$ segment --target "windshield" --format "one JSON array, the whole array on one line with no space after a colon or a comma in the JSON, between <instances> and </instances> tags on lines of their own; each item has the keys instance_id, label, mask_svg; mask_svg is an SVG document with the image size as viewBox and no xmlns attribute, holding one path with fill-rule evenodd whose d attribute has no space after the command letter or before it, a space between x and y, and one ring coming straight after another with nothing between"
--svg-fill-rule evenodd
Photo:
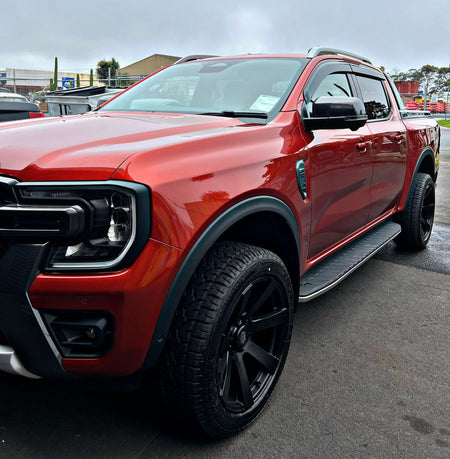
<instances>
[{"instance_id":1,"label":"windshield","mask_svg":"<svg viewBox=\"0 0 450 459\"><path fill-rule=\"evenodd\" d=\"M307 59L287 58L234 58L228 59L197 61L174 65L150 77L102 107L99 111L125 111L178 113L189 114L202 114L248 118L273 118L280 110L306 64Z\"/></svg>"},{"instance_id":2,"label":"windshield","mask_svg":"<svg viewBox=\"0 0 450 459\"><path fill-rule=\"evenodd\" d=\"M9 96L5 97L0 97L0 102L22 102L26 103L29 101L25 98L20 96Z\"/></svg>"}]
</instances>

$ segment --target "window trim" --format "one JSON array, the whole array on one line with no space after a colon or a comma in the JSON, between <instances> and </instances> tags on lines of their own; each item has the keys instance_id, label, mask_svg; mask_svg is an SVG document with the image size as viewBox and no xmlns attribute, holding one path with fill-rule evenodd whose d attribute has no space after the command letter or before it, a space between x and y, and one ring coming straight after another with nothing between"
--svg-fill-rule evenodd
<instances>
[{"instance_id":1,"label":"window trim","mask_svg":"<svg viewBox=\"0 0 450 459\"><path fill-rule=\"evenodd\" d=\"M314 68L310 77L303 90L304 102L308 103L312 100L312 96L326 76L336 73L342 73L351 74L351 68L348 62L341 61L328 61L319 64L316 68ZM349 82L352 92L355 92L355 88L352 84L350 77Z\"/></svg>"},{"instance_id":2,"label":"window trim","mask_svg":"<svg viewBox=\"0 0 450 459\"><path fill-rule=\"evenodd\" d=\"M334 61L327 61L319 63L313 70L303 90L303 101L300 113L302 118L309 118L309 114L306 106L311 102L312 97L324 79L330 75L338 73L346 74L352 94L351 97L359 97L358 92L358 88L352 76L352 72L350 64L344 61L332 60Z\"/></svg>"}]
</instances>

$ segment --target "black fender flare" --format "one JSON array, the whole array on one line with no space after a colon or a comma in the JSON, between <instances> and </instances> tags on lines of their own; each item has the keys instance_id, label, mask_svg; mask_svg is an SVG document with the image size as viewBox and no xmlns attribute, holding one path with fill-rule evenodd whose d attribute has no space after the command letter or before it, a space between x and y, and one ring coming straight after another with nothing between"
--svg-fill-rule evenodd
<instances>
[{"instance_id":1,"label":"black fender flare","mask_svg":"<svg viewBox=\"0 0 450 459\"><path fill-rule=\"evenodd\" d=\"M424 160L429 156L432 161L434 165L435 163L435 156L432 150L428 147L423 150L416 163L414 171L411 177L411 179L408 188L408 192L407 197L405 201L405 207L408 202L410 198L411 190L411 186L416 176L419 172L419 168L420 168ZM435 174L434 170L431 176L434 182L436 181L437 175L437 171Z\"/></svg>"},{"instance_id":2,"label":"black fender flare","mask_svg":"<svg viewBox=\"0 0 450 459\"><path fill-rule=\"evenodd\" d=\"M158 319L147 355L143 365L143 370L148 369L156 365L164 347L165 341L178 305L190 279L207 252L225 231L243 218L259 212L273 212L283 217L291 229L295 239L298 253L300 253L300 234L297 221L291 209L284 201L272 196L256 196L241 201L226 210L210 224L198 239L184 260L177 274L167 295L160 313Z\"/></svg>"}]
</instances>

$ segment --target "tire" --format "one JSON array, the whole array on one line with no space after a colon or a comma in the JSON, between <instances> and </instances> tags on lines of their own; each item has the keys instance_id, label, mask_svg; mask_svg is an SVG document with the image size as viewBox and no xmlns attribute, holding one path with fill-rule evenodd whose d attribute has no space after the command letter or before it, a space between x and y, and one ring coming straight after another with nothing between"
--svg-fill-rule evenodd
<instances>
[{"instance_id":1,"label":"tire","mask_svg":"<svg viewBox=\"0 0 450 459\"><path fill-rule=\"evenodd\" d=\"M416 251L421 250L425 248L430 238L434 221L435 201L435 187L434 182L428 174L422 173L418 173L414 178L411 187L410 193L404 211L399 215L399 220L402 230L400 234L394 240L400 247Z\"/></svg>"},{"instance_id":2,"label":"tire","mask_svg":"<svg viewBox=\"0 0 450 459\"><path fill-rule=\"evenodd\" d=\"M280 257L265 249L239 243L226 242L216 244L208 253L191 280L176 313L160 364L162 393L170 412L185 424L213 437L225 437L243 429L255 419L264 407L282 371L288 351L292 328L294 305L294 293L288 272Z\"/></svg>"}]
</instances>

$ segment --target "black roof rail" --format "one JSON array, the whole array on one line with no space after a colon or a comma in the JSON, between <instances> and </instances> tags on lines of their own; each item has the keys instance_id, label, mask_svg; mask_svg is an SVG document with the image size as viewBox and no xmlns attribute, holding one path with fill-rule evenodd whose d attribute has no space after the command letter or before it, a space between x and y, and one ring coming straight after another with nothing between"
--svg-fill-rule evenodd
<instances>
[{"instance_id":1,"label":"black roof rail","mask_svg":"<svg viewBox=\"0 0 450 459\"><path fill-rule=\"evenodd\" d=\"M317 47L313 47L308 51L307 58L312 58L317 56L326 54L341 55L352 57L360 60L369 64L373 64L369 59L354 53L348 52L343 50L331 48Z\"/></svg>"},{"instance_id":2,"label":"black roof rail","mask_svg":"<svg viewBox=\"0 0 450 459\"><path fill-rule=\"evenodd\" d=\"M217 57L219 56L213 55L189 55L180 59L173 64L174 65L182 63L196 60L210 58Z\"/></svg>"}]
</instances>

